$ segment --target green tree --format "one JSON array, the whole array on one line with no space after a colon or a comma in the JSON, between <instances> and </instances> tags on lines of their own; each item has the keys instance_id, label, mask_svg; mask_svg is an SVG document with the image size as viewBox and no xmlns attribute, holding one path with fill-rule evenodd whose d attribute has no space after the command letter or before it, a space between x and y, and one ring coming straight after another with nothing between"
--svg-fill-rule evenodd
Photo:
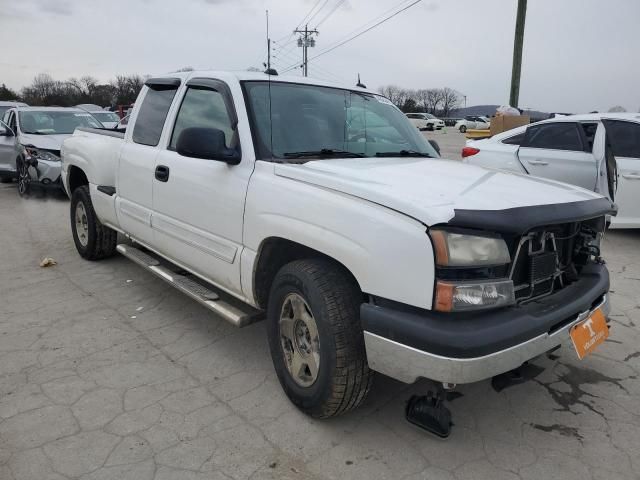
<instances>
[{"instance_id":1,"label":"green tree","mask_svg":"<svg viewBox=\"0 0 640 480\"><path fill-rule=\"evenodd\" d=\"M18 93L8 87L3 83L0 87L0 101L20 100Z\"/></svg>"}]
</instances>

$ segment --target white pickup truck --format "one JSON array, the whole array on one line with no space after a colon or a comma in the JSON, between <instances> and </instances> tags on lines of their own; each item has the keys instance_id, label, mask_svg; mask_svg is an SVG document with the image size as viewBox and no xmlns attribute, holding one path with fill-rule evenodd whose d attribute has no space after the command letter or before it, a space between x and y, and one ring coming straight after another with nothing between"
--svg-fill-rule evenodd
<instances>
[{"instance_id":1,"label":"white pickup truck","mask_svg":"<svg viewBox=\"0 0 640 480\"><path fill-rule=\"evenodd\" d=\"M270 76L261 73L190 72L148 79L136 102L126 133L80 128L62 146L64 187L71 197L71 226L76 249L85 259L96 260L120 252L240 328L265 317L272 359L282 387L295 405L314 417L330 417L360 406L370 388L374 370L408 383L422 377L449 385L480 381L511 370L572 339L581 357L607 337L609 275L598 250L606 218L615 208L608 199L578 187L443 160L404 115L385 98L362 88L341 87L306 78Z\"/></svg>"}]
</instances>

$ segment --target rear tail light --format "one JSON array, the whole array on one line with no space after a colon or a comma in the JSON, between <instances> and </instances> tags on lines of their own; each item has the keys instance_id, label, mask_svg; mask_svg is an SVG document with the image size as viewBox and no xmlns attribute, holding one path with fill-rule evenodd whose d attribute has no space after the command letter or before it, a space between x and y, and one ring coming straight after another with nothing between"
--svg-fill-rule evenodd
<instances>
[{"instance_id":1,"label":"rear tail light","mask_svg":"<svg viewBox=\"0 0 640 480\"><path fill-rule=\"evenodd\" d=\"M462 152L462 158L466 158L467 157L472 156L480 152L480 149L473 147L463 147Z\"/></svg>"}]
</instances>

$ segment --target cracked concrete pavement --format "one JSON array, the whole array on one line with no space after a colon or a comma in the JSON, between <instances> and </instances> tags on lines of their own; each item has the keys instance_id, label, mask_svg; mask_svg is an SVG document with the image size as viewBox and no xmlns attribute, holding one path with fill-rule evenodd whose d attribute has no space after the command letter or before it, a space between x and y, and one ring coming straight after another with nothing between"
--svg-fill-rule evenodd
<instances>
[{"instance_id":1,"label":"cracked concrete pavement","mask_svg":"<svg viewBox=\"0 0 640 480\"><path fill-rule=\"evenodd\" d=\"M609 231L603 248L612 276L613 327L610 340L584 361L578 361L569 345L535 363L537 376L528 382L497 391L489 381L461 387L459 396L450 403L455 425L450 439L441 441L406 423L402 410L411 393L424 393L430 384L423 382L409 386L378 375L366 405L353 413L327 421L315 421L299 413L283 395L272 368L263 323L239 330L218 319L193 301L120 256L93 264L79 258L70 236L68 200L48 196L20 199L13 184L0 187L0 480L85 480L276 479L466 479L517 480L557 479L632 480L640 477L640 232ZM59 265L40 269L39 260L48 255Z\"/></svg>"}]
</instances>

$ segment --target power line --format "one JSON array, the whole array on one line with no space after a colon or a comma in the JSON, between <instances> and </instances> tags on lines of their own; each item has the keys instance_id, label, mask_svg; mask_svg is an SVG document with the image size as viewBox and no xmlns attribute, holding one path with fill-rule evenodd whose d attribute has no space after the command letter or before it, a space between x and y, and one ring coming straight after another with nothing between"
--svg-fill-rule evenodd
<instances>
[{"instance_id":1,"label":"power line","mask_svg":"<svg viewBox=\"0 0 640 480\"><path fill-rule=\"evenodd\" d=\"M320 11L322 11L327 4L329 0L324 0L324 1L320 8L307 20L303 23L310 23L317 15Z\"/></svg>"},{"instance_id":2,"label":"power line","mask_svg":"<svg viewBox=\"0 0 640 480\"><path fill-rule=\"evenodd\" d=\"M303 18L296 26L294 29L295 30L299 28L301 26L306 22L308 23L308 17L323 0L317 0L316 2Z\"/></svg>"},{"instance_id":3,"label":"power line","mask_svg":"<svg viewBox=\"0 0 640 480\"><path fill-rule=\"evenodd\" d=\"M330 52L343 45L357 38L365 33L382 24L406 10L417 4L423 0L415 0L410 4L404 7L391 15L376 23L370 27L359 33L333 46L328 49L321 52L317 55L308 60L315 59L325 54Z\"/></svg>"},{"instance_id":4,"label":"power line","mask_svg":"<svg viewBox=\"0 0 640 480\"><path fill-rule=\"evenodd\" d=\"M338 0L332 9L317 23L316 28L316 29L330 17L344 2L346 0Z\"/></svg>"},{"instance_id":5,"label":"power line","mask_svg":"<svg viewBox=\"0 0 640 480\"><path fill-rule=\"evenodd\" d=\"M407 5L396 11L392 14L375 23L367 28L354 35L343 40L327 49L312 57L307 59L307 62L315 59L330 52L368 32L374 28L386 22L392 18L405 11L415 5L421 2L423 0L414 0L413 2ZM282 73L285 73L297 67L297 65L293 65L283 71ZM399 4L405 3L404 1Z\"/></svg>"}]
</instances>

